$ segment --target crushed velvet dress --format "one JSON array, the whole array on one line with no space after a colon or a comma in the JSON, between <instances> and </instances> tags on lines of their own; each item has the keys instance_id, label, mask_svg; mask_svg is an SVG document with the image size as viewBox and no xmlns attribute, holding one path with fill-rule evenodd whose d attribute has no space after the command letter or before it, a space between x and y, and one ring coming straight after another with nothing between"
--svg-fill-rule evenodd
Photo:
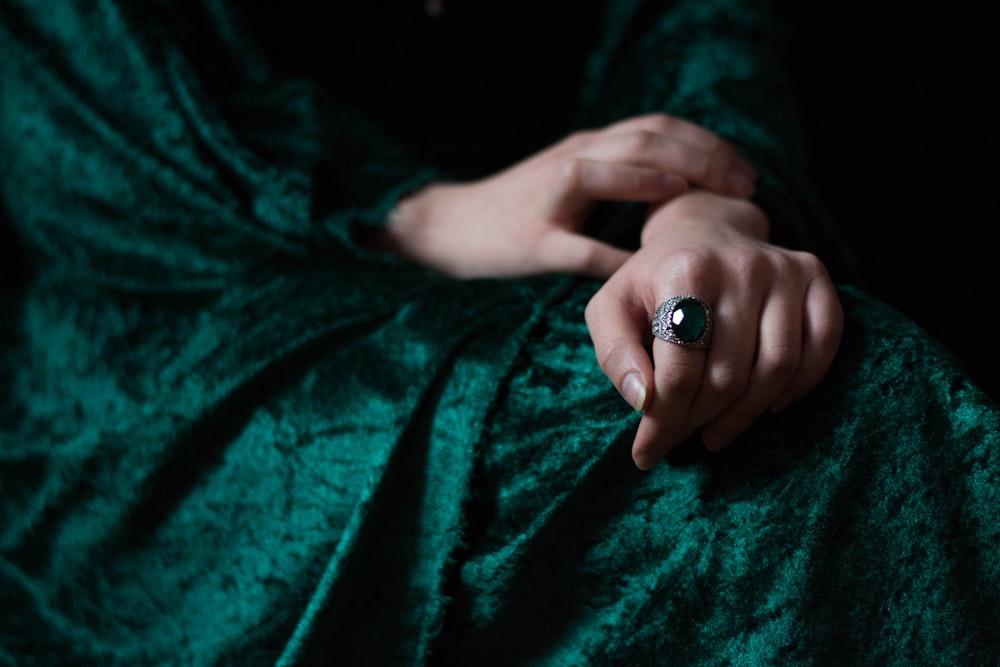
<instances>
[{"instance_id":1,"label":"crushed velvet dress","mask_svg":"<svg viewBox=\"0 0 1000 667\"><path fill-rule=\"evenodd\" d=\"M1000 412L942 345L852 282L851 259L803 176L802 147L773 47L781 33L764 3L729 0L541 2L348 2L323 21L302 1L260 10L224 0L50 2L2 0L0 4L0 194L4 267L0 311L0 665L916 665L985 665L1000 660ZM573 276L459 282L367 249L363 240L402 195L434 179L475 179L573 131L656 109L689 118L728 138L759 167L759 202L774 223L775 241L820 253L838 280L847 327L836 363L817 391L779 416L764 416L730 448L714 456L690 441L648 473L634 468L628 450L638 418L600 372L581 313L599 283ZM623 205L596 212L594 230L627 240L637 212Z\"/></svg>"}]
</instances>

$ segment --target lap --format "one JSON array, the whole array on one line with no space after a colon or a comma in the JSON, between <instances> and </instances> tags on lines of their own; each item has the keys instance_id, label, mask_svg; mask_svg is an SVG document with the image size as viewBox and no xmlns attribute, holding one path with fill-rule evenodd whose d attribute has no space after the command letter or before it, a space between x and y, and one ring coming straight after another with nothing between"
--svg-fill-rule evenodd
<instances>
[{"instance_id":1,"label":"lap","mask_svg":"<svg viewBox=\"0 0 1000 667\"><path fill-rule=\"evenodd\" d=\"M34 379L18 386L36 416L30 441L23 421L4 420L2 457L6 516L0 589L19 614L5 619L4 650L32 626L35 651L133 659L142 654L199 663L203 655L267 655L305 662L320 655L429 655L487 662L516 648L526 660L580 663L664 656L728 661L749 654L764 662L828 655L865 663L882 651L965 651L987 657L1000 573L989 548L999 539L991 518L998 509L997 410L965 377L948 353L894 311L850 289L843 292L848 325L838 361L820 389L782 415L766 416L732 447L714 456L689 442L647 474L634 469L627 450L638 419L597 367L581 312L595 285L560 279L514 283L429 281L376 319L352 321L296 342L267 330L337 314L337 300L297 287L275 288L267 307L241 305L231 313L249 313L212 354L195 355L195 341L206 341L205 312L137 331L127 324L158 322L107 306L66 311L43 299L25 306L26 322L48 323L49 342L75 340L97 321L109 328L101 355L68 345L49 352L31 343ZM61 414L80 404L72 429L41 431L44 411ZM165 375L158 358L191 365Z\"/></svg>"}]
</instances>

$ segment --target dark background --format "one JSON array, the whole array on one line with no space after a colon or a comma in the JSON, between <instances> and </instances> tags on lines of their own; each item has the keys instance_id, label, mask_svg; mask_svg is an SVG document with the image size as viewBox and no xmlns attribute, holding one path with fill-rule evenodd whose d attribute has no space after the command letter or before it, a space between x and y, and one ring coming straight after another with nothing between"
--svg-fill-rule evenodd
<instances>
[{"instance_id":1,"label":"dark background","mask_svg":"<svg viewBox=\"0 0 1000 667\"><path fill-rule=\"evenodd\" d=\"M998 230L996 129L1000 120L991 107L997 76L996 34L991 34L985 4L941 3L925 7L917 3L811 2L779 0L779 16L793 29L783 47L805 125L814 181L856 250L866 276L868 292L904 312L951 349L983 388L1000 401L1000 343L997 339L997 272L1000 262L995 238Z\"/></svg>"}]
</instances>

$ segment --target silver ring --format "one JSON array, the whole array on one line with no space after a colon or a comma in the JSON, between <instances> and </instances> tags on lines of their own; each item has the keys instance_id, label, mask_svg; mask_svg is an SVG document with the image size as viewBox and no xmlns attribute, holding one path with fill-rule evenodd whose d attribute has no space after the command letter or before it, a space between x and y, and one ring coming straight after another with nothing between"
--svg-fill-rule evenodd
<instances>
[{"instance_id":1,"label":"silver ring","mask_svg":"<svg viewBox=\"0 0 1000 667\"><path fill-rule=\"evenodd\" d=\"M712 331L712 316L711 309L707 303L697 297L690 295L678 295L665 300L656 310L652 322L652 334L663 340L683 346L702 348L708 347Z\"/></svg>"}]
</instances>

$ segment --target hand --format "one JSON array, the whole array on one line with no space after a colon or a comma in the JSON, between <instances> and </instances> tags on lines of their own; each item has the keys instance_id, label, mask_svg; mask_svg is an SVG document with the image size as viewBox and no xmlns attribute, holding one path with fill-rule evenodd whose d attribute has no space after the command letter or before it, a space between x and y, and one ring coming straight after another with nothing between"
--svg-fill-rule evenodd
<instances>
[{"instance_id":1,"label":"hand","mask_svg":"<svg viewBox=\"0 0 1000 667\"><path fill-rule=\"evenodd\" d=\"M840 342L844 313L825 266L814 255L767 244L768 224L765 216L753 203L704 192L691 192L655 208L642 232L642 246L605 284L587 305L586 318L600 366L630 404L644 412L631 451L637 467L647 470L698 429L706 448L716 452L730 443L766 410L780 411L812 390L829 370ZM684 294L696 295L712 306L713 331L709 349L689 348L658 339L652 340L652 360L648 352L654 311L668 297Z\"/></svg>"},{"instance_id":2,"label":"hand","mask_svg":"<svg viewBox=\"0 0 1000 667\"><path fill-rule=\"evenodd\" d=\"M752 167L725 141L692 123L661 114L634 117L599 130L580 132L493 176L473 183L429 185L400 203L378 241L384 248L457 278L511 277L554 272L580 273L606 279L629 258L630 253L581 233L588 213L598 201L661 202L685 192L690 184L736 197L751 196L756 175Z\"/></svg>"}]
</instances>

